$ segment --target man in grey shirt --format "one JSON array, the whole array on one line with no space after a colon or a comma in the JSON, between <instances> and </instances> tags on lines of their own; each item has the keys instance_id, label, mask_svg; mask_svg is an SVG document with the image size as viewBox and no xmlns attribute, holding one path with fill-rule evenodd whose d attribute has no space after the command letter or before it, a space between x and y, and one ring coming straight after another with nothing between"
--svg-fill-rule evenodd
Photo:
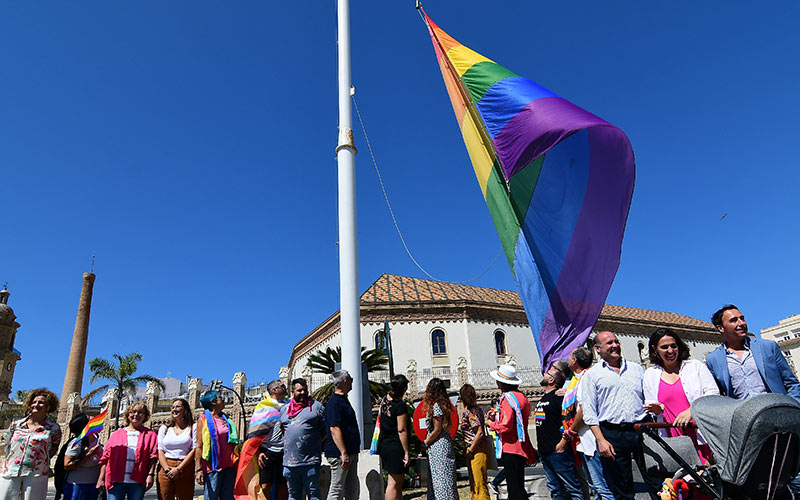
<instances>
[{"instance_id":1,"label":"man in grey shirt","mask_svg":"<svg viewBox=\"0 0 800 500\"><path fill-rule=\"evenodd\" d=\"M643 466L641 433L635 431L633 425L646 417L642 384L644 369L638 364L629 362L622 356L620 344L614 333L605 331L597 334L594 340L594 348L601 361L588 370L581 380L581 399L583 407L583 420L590 428L596 439L606 483L616 499L634 499L634 487L631 461L635 458L641 470ZM643 477L651 493L661 485L643 473Z\"/></svg>"},{"instance_id":2,"label":"man in grey shirt","mask_svg":"<svg viewBox=\"0 0 800 500\"><path fill-rule=\"evenodd\" d=\"M307 494L308 500L320 500L319 480L321 459L321 441L326 432L324 421L324 406L309 396L307 382L302 377L291 381L292 397L289 403L281 408L280 422L284 437L284 453L283 457L284 475L287 480L290 500L304 500Z\"/></svg>"}]
</instances>

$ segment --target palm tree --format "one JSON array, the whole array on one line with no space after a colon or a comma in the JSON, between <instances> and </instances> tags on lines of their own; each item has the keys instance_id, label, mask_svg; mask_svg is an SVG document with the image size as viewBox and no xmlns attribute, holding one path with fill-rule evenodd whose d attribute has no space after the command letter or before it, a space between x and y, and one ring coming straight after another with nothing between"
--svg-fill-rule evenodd
<instances>
[{"instance_id":1,"label":"palm tree","mask_svg":"<svg viewBox=\"0 0 800 500\"><path fill-rule=\"evenodd\" d=\"M326 350L317 352L309 356L308 361L308 366L316 373L331 375L335 372L335 364L341 362L341 347L337 346L334 350L330 346ZM377 349L372 349L368 350L364 347L361 347L361 363L367 367L367 373L388 369L388 360L383 350ZM370 381L369 384L371 400L373 404L388 393L388 387L384 384L376 382ZM334 391L333 383L329 383L315 390L312 395L315 399L325 404Z\"/></svg>"},{"instance_id":2,"label":"palm tree","mask_svg":"<svg viewBox=\"0 0 800 500\"><path fill-rule=\"evenodd\" d=\"M28 390L17 390L14 398L17 402L22 403L23 403L27 396L30 391Z\"/></svg>"},{"instance_id":3,"label":"palm tree","mask_svg":"<svg viewBox=\"0 0 800 500\"><path fill-rule=\"evenodd\" d=\"M109 380L111 383L100 386L90 392L83 398L84 404L100 392L106 390L110 387L114 387L118 389L120 396L126 395L132 397L137 387L143 383L152 382L158 385L162 391L166 389L165 384L159 379L150 375L133 376L137 369L138 363L142 361L142 355L135 352L122 356L118 354L112 354L117 361L116 365L111 361L101 358L95 358L89 361L89 368L92 374L90 384L100 380ZM119 411L115 419L115 426L119 428Z\"/></svg>"}]
</instances>

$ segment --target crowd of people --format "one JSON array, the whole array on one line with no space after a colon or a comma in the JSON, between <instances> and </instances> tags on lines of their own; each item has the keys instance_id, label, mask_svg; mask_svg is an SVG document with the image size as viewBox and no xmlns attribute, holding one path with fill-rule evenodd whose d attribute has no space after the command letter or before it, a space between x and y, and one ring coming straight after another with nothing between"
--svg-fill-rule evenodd
<instances>
[{"instance_id":1,"label":"crowd of people","mask_svg":"<svg viewBox=\"0 0 800 500\"><path fill-rule=\"evenodd\" d=\"M504 481L510 500L527 499L525 467L540 461L552 499L634 499L633 463L637 464L653 497L664 479L645 470L641 435L634 424L659 420L673 425L661 431L669 436L689 435L703 464L714 460L711 450L692 423L691 403L699 397L717 393L739 400L767 392L787 394L800 402L800 385L775 342L750 337L745 319L737 307L729 304L713 314L712 323L722 336L722 344L706 356L705 363L691 358L689 348L674 330L659 328L649 338L649 369L625 359L615 333L600 331L587 347L577 347L566 360L554 361L541 378L544 394L532 410L513 365L502 365L490 373L501 393L486 412L479 406L476 388L466 383L458 392L463 411L458 421L444 381L435 377L428 381L423 400L426 434L420 445L428 457L431 490L434 500L457 500L455 422L461 432L472 500L488 500ZM59 408L57 396L44 388L31 391L24 402L25 417L12 423L8 432L5 457L0 465L0 500L45 500L49 478L55 471L57 500L97 500L101 491L111 500L139 500L156 484L159 500L190 500L196 483L203 486L206 500L229 500L251 494L247 483L251 477L266 500L320 500L320 474L323 452L330 466L331 478L327 499L359 499L358 457L362 442L356 415L348 397L354 380L346 370L333 373L334 392L324 406L311 396L305 378L292 379L288 388L278 379L267 384L266 413L254 412L250 433L243 437L224 410L225 404L217 390L206 391L199 400L203 409L195 424L190 404L182 398L172 402L170 422L155 431L145 425L151 416L146 404L134 403L124 409L125 426L114 431L103 445L94 433L81 433L89 419L82 413L69 422L70 438L62 448L52 472L50 464L61 443L61 427L47 416ZM380 424L376 450L387 478L385 498L400 500L411 457L412 424L406 397L408 379L401 374L393 376L388 393L377 404ZM527 429L534 418L538 451L534 448ZM497 460L503 467L489 483L488 470ZM240 460L244 440L257 451ZM789 486L797 492L800 478Z\"/></svg>"}]
</instances>

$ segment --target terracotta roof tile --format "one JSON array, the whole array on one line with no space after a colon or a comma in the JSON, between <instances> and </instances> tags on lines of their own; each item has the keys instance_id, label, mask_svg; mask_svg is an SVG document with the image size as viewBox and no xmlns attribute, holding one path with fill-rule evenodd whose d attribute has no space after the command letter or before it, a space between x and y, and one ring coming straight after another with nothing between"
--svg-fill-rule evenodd
<instances>
[{"instance_id":1,"label":"terracotta roof tile","mask_svg":"<svg viewBox=\"0 0 800 500\"><path fill-rule=\"evenodd\" d=\"M522 308L522 303L518 293L512 291L480 287L388 274L382 274L361 296L361 303L367 305L394 304L458 302L467 302L483 304L502 305ZM647 321L692 327L713 329L711 323L676 313L612 305L604 305L600 318Z\"/></svg>"}]
</instances>

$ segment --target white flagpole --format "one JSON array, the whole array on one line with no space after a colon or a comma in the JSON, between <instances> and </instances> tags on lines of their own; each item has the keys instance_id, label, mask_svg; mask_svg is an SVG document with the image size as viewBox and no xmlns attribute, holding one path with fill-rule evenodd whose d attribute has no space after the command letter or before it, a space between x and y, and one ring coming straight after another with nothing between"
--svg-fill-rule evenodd
<instances>
[{"instance_id":1,"label":"white flagpole","mask_svg":"<svg viewBox=\"0 0 800 500\"><path fill-rule=\"evenodd\" d=\"M358 263L356 215L355 162L356 149L353 144L351 90L350 38L349 25L349 0L338 0L337 10L338 22L338 86L339 122L338 144L336 149L338 166L339 238L340 302L340 316L342 356L342 369L347 370L353 378L353 388L348 398L354 409L363 443L364 436L362 376L361 371L360 301L358 290Z\"/></svg>"}]
</instances>

